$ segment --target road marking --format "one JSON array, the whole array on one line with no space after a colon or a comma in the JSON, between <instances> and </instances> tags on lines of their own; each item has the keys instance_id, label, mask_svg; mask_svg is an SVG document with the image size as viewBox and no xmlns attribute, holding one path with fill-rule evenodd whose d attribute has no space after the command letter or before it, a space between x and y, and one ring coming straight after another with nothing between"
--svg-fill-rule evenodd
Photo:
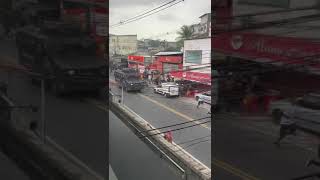
<instances>
[{"instance_id":1,"label":"road marking","mask_svg":"<svg viewBox=\"0 0 320 180\"><path fill-rule=\"evenodd\" d=\"M194 119L190 117L175 110L161 103L146 96L139 93L138 95L156 104L173 113L184 118L185 119L189 121L193 121L194 123L199 125L211 131L211 128L204 124L200 124L199 122L195 121L194 120Z\"/></svg>"},{"instance_id":2,"label":"road marking","mask_svg":"<svg viewBox=\"0 0 320 180\"><path fill-rule=\"evenodd\" d=\"M213 165L215 165L215 166L223 169L228 172L245 180L262 180L249 174L244 172L239 169L235 168L228 164L217 159L213 158L212 163L213 161Z\"/></svg>"}]
</instances>

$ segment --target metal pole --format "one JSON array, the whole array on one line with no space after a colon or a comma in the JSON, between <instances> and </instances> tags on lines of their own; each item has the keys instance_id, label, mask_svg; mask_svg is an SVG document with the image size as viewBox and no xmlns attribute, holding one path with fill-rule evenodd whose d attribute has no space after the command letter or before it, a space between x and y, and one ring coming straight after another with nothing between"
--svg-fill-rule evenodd
<instances>
[{"instance_id":1,"label":"metal pole","mask_svg":"<svg viewBox=\"0 0 320 180\"><path fill-rule=\"evenodd\" d=\"M121 103L124 104L124 89L122 85L122 92L121 99Z\"/></svg>"},{"instance_id":2,"label":"metal pole","mask_svg":"<svg viewBox=\"0 0 320 180\"><path fill-rule=\"evenodd\" d=\"M45 116L45 80L43 79L41 79L41 117L42 127L41 125L42 129L42 133L43 143L45 143L46 137L46 131Z\"/></svg>"}]
</instances>

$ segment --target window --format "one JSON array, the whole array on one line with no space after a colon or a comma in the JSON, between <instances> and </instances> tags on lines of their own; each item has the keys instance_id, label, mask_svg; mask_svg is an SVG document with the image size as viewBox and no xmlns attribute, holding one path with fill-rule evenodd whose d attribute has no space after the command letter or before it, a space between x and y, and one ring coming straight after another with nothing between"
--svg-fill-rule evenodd
<instances>
[{"instance_id":1,"label":"window","mask_svg":"<svg viewBox=\"0 0 320 180\"><path fill-rule=\"evenodd\" d=\"M202 58L202 51L200 50L186 50L185 53L185 62L188 63L201 64Z\"/></svg>"},{"instance_id":2,"label":"window","mask_svg":"<svg viewBox=\"0 0 320 180\"><path fill-rule=\"evenodd\" d=\"M288 8L290 3L290 0L239 0L239 4L246 4L259 5L263 5L277 7Z\"/></svg>"}]
</instances>

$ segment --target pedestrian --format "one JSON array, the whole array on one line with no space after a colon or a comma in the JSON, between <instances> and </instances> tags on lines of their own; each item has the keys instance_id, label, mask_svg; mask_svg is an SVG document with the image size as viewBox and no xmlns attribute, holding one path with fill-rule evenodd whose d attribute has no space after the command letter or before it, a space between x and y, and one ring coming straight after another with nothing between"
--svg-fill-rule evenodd
<instances>
[{"instance_id":1,"label":"pedestrian","mask_svg":"<svg viewBox=\"0 0 320 180\"><path fill-rule=\"evenodd\" d=\"M295 135L296 135L296 130L295 115L296 102L295 101L291 104L293 105L286 111L282 113L281 121L280 122L280 126L279 137L274 143L275 145L280 146L280 141L288 135L292 134Z\"/></svg>"},{"instance_id":2,"label":"pedestrian","mask_svg":"<svg viewBox=\"0 0 320 180\"><path fill-rule=\"evenodd\" d=\"M198 101L197 107L199 110L199 107L202 103L203 105L203 101L204 102L202 98L199 98Z\"/></svg>"}]
</instances>

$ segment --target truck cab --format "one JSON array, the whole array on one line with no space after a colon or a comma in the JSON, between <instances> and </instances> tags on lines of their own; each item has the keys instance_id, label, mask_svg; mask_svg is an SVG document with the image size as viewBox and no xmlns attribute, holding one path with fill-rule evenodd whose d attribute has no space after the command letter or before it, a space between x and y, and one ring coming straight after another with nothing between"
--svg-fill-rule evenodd
<instances>
[{"instance_id":1,"label":"truck cab","mask_svg":"<svg viewBox=\"0 0 320 180\"><path fill-rule=\"evenodd\" d=\"M96 55L96 46L94 40L88 36L72 30L56 29L43 29L30 26L31 27L26 27L17 32L16 37L17 50L18 50L19 63L27 68L32 72L39 74L47 79L50 85L52 91L57 95L72 91L98 91L106 86L108 71L108 67L104 60Z\"/></svg>"},{"instance_id":2,"label":"truck cab","mask_svg":"<svg viewBox=\"0 0 320 180\"><path fill-rule=\"evenodd\" d=\"M130 68L124 68L122 69L116 70L114 73L115 81L118 82L119 87L121 88L123 87L127 92L130 91L140 91L144 88L145 84L145 82L144 81L140 79L139 73L134 69Z\"/></svg>"}]
</instances>

